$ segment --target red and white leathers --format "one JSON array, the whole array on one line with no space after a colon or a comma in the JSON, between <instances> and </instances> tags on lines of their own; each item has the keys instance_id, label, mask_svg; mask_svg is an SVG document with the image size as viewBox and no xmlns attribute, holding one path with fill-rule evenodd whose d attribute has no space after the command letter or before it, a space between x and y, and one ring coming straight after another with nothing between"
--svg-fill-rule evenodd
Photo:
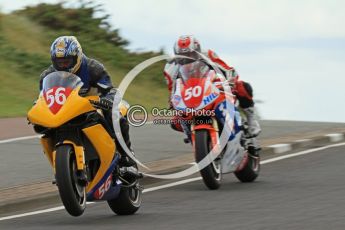
<instances>
[{"instance_id":1,"label":"red and white leathers","mask_svg":"<svg viewBox=\"0 0 345 230\"><path fill-rule=\"evenodd\" d=\"M232 93L235 94L239 102L239 106L242 108L246 115L249 128L249 134L252 136L257 136L261 131L259 124L256 119L254 113L254 108L253 93L252 88L249 83L239 80L239 76L236 70L232 67L226 64L223 60L218 57L215 52L211 50L207 50L207 52L203 52L200 56L202 59L202 55L203 56L213 63L222 73L224 77L220 77L214 80L215 82L220 81L224 81L224 78L229 81L232 86ZM173 60L168 61L164 69L164 74L170 95L174 91L175 81L177 77L180 64L177 63L175 59L171 59ZM172 126L175 130L180 131L184 131L179 122L175 121L180 117L174 117L172 122ZM215 76L219 76L218 74Z\"/></svg>"}]
</instances>

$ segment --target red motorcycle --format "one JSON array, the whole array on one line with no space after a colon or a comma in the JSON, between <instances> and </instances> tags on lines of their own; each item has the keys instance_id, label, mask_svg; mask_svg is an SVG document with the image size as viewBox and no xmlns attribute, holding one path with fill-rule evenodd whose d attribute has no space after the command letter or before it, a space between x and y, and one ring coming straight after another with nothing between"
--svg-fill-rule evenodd
<instances>
[{"instance_id":1,"label":"red motorcycle","mask_svg":"<svg viewBox=\"0 0 345 230\"><path fill-rule=\"evenodd\" d=\"M206 186L210 189L218 189L221 184L222 174L233 172L240 181L245 182L251 182L255 180L259 174L260 168L260 158L254 140L245 137L241 117L236 105L236 97L232 94L230 90L226 90L225 83L221 82L215 82L217 73L205 62L199 60L194 62L180 66L171 98L171 102L175 110L181 114L179 118L182 127L189 137L195 151L195 160L199 167L201 175Z\"/></svg>"}]
</instances>

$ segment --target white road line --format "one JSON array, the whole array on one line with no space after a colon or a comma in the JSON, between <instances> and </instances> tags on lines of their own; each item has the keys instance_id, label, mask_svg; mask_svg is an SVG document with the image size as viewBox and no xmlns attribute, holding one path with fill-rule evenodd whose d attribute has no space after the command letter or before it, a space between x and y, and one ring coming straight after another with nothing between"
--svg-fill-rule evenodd
<instances>
[{"instance_id":1,"label":"white road line","mask_svg":"<svg viewBox=\"0 0 345 230\"><path fill-rule=\"evenodd\" d=\"M53 212L65 209L65 207L63 206L58 206L53 208L41 210L30 212L22 214L14 215L0 218L0 221L12 219L28 216L36 215L39 214ZM92 204L96 202L94 202L87 202L87 204Z\"/></svg>"},{"instance_id":2,"label":"white road line","mask_svg":"<svg viewBox=\"0 0 345 230\"><path fill-rule=\"evenodd\" d=\"M344 134L340 133L334 133L330 134L324 135L328 137L331 142L338 142L344 140Z\"/></svg>"},{"instance_id":3,"label":"white road line","mask_svg":"<svg viewBox=\"0 0 345 230\"><path fill-rule=\"evenodd\" d=\"M26 213L22 214L14 215L0 218L0 221L12 219L28 216L35 215L39 214L52 212L60 210L63 210L64 208L64 206L58 206L58 207L42 210L31 212Z\"/></svg>"},{"instance_id":4,"label":"white road line","mask_svg":"<svg viewBox=\"0 0 345 230\"><path fill-rule=\"evenodd\" d=\"M0 144L8 143L13 142L24 140L39 138L43 135L32 135L30 136L26 136L14 138L12 138L0 140ZM153 123L153 121L149 121L144 124L146 125L152 125Z\"/></svg>"},{"instance_id":5,"label":"white road line","mask_svg":"<svg viewBox=\"0 0 345 230\"><path fill-rule=\"evenodd\" d=\"M296 140L293 142L298 143L310 142L313 140L311 139L298 139L300 140Z\"/></svg>"},{"instance_id":6,"label":"white road line","mask_svg":"<svg viewBox=\"0 0 345 230\"><path fill-rule=\"evenodd\" d=\"M163 189L176 186L179 185L189 183L195 181L203 179L201 177L197 177L195 178L186 179L184 180L175 182L167 184L160 186L149 188L143 190L143 193L150 192Z\"/></svg>"},{"instance_id":7,"label":"white road line","mask_svg":"<svg viewBox=\"0 0 345 230\"><path fill-rule=\"evenodd\" d=\"M64 209L64 206L58 206L58 207L30 212L22 214L14 215L0 218L0 221L14 219L29 216L35 215L39 214L52 212L62 210ZM192 178L163 185L155 187L149 188L143 190L143 193L151 192L167 188L188 183L203 179L200 177L196 177L198 178ZM92 204L96 202L94 202L87 202L87 204Z\"/></svg>"},{"instance_id":8,"label":"white road line","mask_svg":"<svg viewBox=\"0 0 345 230\"><path fill-rule=\"evenodd\" d=\"M343 143L334 144L321 147L317 148L315 148L299 152L295 153L293 153L285 155L278 157L276 157L262 161L261 162L260 164L266 164L281 160L290 158L298 156L307 154L318 151L323 150L334 147L337 147L345 145L345 142L341 142Z\"/></svg>"},{"instance_id":9,"label":"white road line","mask_svg":"<svg viewBox=\"0 0 345 230\"><path fill-rule=\"evenodd\" d=\"M262 161L261 164L266 164L290 158L315 152L326 149L335 147L344 146L345 142L341 142L343 143L334 144L325 146L324 147L316 148L295 153L284 155L285 156L276 157L266 160ZM30 212L22 214L14 215L0 218L0 221L18 218L28 216L40 214L45 213L52 212L64 209L63 205L55 208L41 210L33 212ZM195 178L187 179L180 181L175 182L160 186L145 189L143 192L144 193L155 191L179 185L189 183L194 181L201 180L201 177L197 177ZM89 202L92 203L94 202Z\"/></svg>"},{"instance_id":10,"label":"white road line","mask_svg":"<svg viewBox=\"0 0 345 230\"><path fill-rule=\"evenodd\" d=\"M0 140L0 144L13 142L18 141L32 139L36 138L40 138L42 136L40 135L31 135L33 136L28 136L13 138L8 139Z\"/></svg>"},{"instance_id":11,"label":"white road line","mask_svg":"<svg viewBox=\"0 0 345 230\"><path fill-rule=\"evenodd\" d=\"M12 138L0 140L0 144L8 143L13 142L24 140L39 138L43 135L30 135L32 136L27 136ZM153 123L153 121L149 121L145 123L146 126L146 124L148 125L152 125Z\"/></svg>"},{"instance_id":12,"label":"white road line","mask_svg":"<svg viewBox=\"0 0 345 230\"><path fill-rule=\"evenodd\" d=\"M283 143L282 144L278 144L267 146L268 147L273 149L273 152L277 154L287 152L291 150L292 149L292 145L291 144L287 144Z\"/></svg>"}]
</instances>

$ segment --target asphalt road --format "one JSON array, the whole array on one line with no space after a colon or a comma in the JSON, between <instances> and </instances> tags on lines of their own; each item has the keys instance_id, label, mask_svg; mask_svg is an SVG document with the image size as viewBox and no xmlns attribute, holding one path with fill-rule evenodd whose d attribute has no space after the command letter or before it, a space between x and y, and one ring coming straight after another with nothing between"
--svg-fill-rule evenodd
<instances>
[{"instance_id":1,"label":"asphalt road","mask_svg":"<svg viewBox=\"0 0 345 230\"><path fill-rule=\"evenodd\" d=\"M19 141L8 143L0 144L0 188L9 187L37 182L50 180L52 177L52 172L49 164L43 153L38 139L31 139L29 140ZM138 159L143 162L147 162L174 157L182 154L191 153L191 146L183 143L184 134L171 130L169 126L165 125L147 125L137 128L131 127L131 136L134 150ZM305 133L316 132L325 129L344 127L345 124L339 123L300 122L290 121L261 121L263 132L258 139L264 140L291 135L297 133L301 134Z\"/></svg>"},{"instance_id":2,"label":"asphalt road","mask_svg":"<svg viewBox=\"0 0 345 230\"><path fill-rule=\"evenodd\" d=\"M10 220L0 221L0 229L34 230L43 229L80 229L89 230L98 229L102 230L109 229L194 229L262 229L266 230L287 229L310 229L314 230L335 229L345 229L345 201L344 197L345 183L344 175L345 167L345 146L328 149L263 165L260 177L256 182L244 184L239 182L231 175L226 175L221 188L216 191L208 191L201 181L194 182L144 194L143 205L137 214L132 216L114 216L105 203L99 203L88 206L85 214L78 218L70 217L64 210Z\"/></svg>"}]
</instances>

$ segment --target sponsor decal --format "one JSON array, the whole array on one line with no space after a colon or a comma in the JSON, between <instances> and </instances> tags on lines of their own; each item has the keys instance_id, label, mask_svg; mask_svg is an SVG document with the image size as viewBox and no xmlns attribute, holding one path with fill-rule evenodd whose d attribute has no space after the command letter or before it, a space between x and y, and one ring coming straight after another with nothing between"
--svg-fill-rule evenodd
<instances>
[{"instance_id":1,"label":"sponsor decal","mask_svg":"<svg viewBox=\"0 0 345 230\"><path fill-rule=\"evenodd\" d=\"M216 98L217 98L218 94L217 93L213 93L211 94L204 99L203 102L205 105L209 104L211 102Z\"/></svg>"},{"instance_id":2,"label":"sponsor decal","mask_svg":"<svg viewBox=\"0 0 345 230\"><path fill-rule=\"evenodd\" d=\"M173 99L173 103L176 107L180 102L181 100L181 96L177 95L174 95Z\"/></svg>"},{"instance_id":3,"label":"sponsor decal","mask_svg":"<svg viewBox=\"0 0 345 230\"><path fill-rule=\"evenodd\" d=\"M95 199L102 199L102 198L105 194L110 188L112 183L112 174L110 174L106 181L98 188L94 194Z\"/></svg>"}]
</instances>

